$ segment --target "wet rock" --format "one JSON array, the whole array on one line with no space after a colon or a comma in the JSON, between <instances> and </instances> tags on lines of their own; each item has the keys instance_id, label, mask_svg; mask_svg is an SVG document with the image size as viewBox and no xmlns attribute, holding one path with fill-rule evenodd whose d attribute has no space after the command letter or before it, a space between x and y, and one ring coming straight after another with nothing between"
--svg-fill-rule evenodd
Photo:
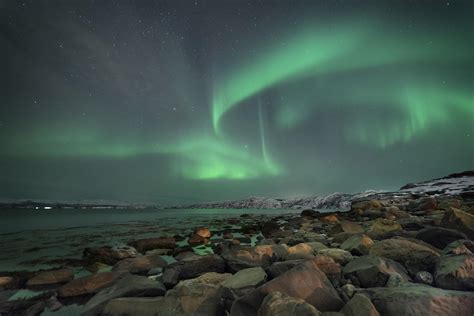
<instances>
[{"instance_id":1,"label":"wet rock","mask_svg":"<svg viewBox=\"0 0 474 316\"><path fill-rule=\"evenodd\" d=\"M304 299L308 303L312 305L321 311L336 311L343 307L343 302L327 277L318 267L312 258L277 277L235 301L230 312L232 316L243 315L255 315L259 307L267 294L278 291L296 298Z\"/></svg>"},{"instance_id":2,"label":"wet rock","mask_svg":"<svg viewBox=\"0 0 474 316\"><path fill-rule=\"evenodd\" d=\"M92 315L100 315L105 305L112 299L123 297L140 297L161 296L165 294L166 290L164 286L160 283L142 276L127 274L125 274L113 284L99 292L90 299L84 307L83 311L83 315L87 316Z\"/></svg>"},{"instance_id":3,"label":"wet rock","mask_svg":"<svg viewBox=\"0 0 474 316\"><path fill-rule=\"evenodd\" d=\"M207 272L212 272L223 273L225 270L225 263L223 259L219 255L210 255L193 257L189 257L177 262L173 263L169 265L165 268L165 274L168 269L172 269L178 272L180 280L194 278L199 276Z\"/></svg>"},{"instance_id":4,"label":"wet rock","mask_svg":"<svg viewBox=\"0 0 474 316\"><path fill-rule=\"evenodd\" d=\"M398 263L389 259L373 256L363 256L355 259L346 265L343 269L344 276L352 275L356 277L362 287L381 287L385 286L391 274L396 273L400 274L407 281L410 279L404 267Z\"/></svg>"},{"instance_id":5,"label":"wet rock","mask_svg":"<svg viewBox=\"0 0 474 316\"><path fill-rule=\"evenodd\" d=\"M344 265L351 261L353 257L350 252L342 249L334 248L328 248L326 249L322 249L318 251L318 255L328 256L329 257L333 258L336 262L342 265Z\"/></svg>"},{"instance_id":6,"label":"wet rock","mask_svg":"<svg viewBox=\"0 0 474 316\"><path fill-rule=\"evenodd\" d=\"M156 238L151 238L141 239L130 242L130 244L136 248L139 252L144 253L147 251L155 249L172 249L176 248L176 240L172 237L160 237Z\"/></svg>"},{"instance_id":7,"label":"wet rock","mask_svg":"<svg viewBox=\"0 0 474 316\"><path fill-rule=\"evenodd\" d=\"M208 228L202 227L198 228L197 227L194 231L194 234L200 236L204 238L210 238L212 235L211 231Z\"/></svg>"},{"instance_id":8,"label":"wet rock","mask_svg":"<svg viewBox=\"0 0 474 316\"><path fill-rule=\"evenodd\" d=\"M136 257L137 253L135 249L131 247L100 247L98 248L85 248L83 252L83 256L87 261L92 262L100 262L109 265L113 265L117 262L124 259Z\"/></svg>"},{"instance_id":9,"label":"wet rock","mask_svg":"<svg viewBox=\"0 0 474 316\"><path fill-rule=\"evenodd\" d=\"M374 242L371 238L364 234L357 234L359 235L354 235L352 236L342 243L341 248L342 249L350 252L351 254L359 256L368 254L371 247L373 246Z\"/></svg>"},{"instance_id":10,"label":"wet rock","mask_svg":"<svg viewBox=\"0 0 474 316\"><path fill-rule=\"evenodd\" d=\"M436 210L438 205L437 200L433 197L425 197L427 198L423 198L413 201L411 201L407 207L407 209L411 212L426 212Z\"/></svg>"},{"instance_id":11,"label":"wet rock","mask_svg":"<svg viewBox=\"0 0 474 316\"><path fill-rule=\"evenodd\" d=\"M225 259L228 269L232 272L236 272L242 269L259 266L264 268L269 266L272 263L276 261L283 260L286 256L288 247L280 245L259 245L261 246L249 247L242 247L228 250L223 252L221 256Z\"/></svg>"},{"instance_id":12,"label":"wet rock","mask_svg":"<svg viewBox=\"0 0 474 316\"><path fill-rule=\"evenodd\" d=\"M52 296L48 299L45 302L45 307L47 307L49 311L51 311L53 312L58 310L62 308L63 306L63 304L62 303L58 301L57 297L55 296L56 295Z\"/></svg>"},{"instance_id":13,"label":"wet rock","mask_svg":"<svg viewBox=\"0 0 474 316\"><path fill-rule=\"evenodd\" d=\"M395 220L399 219L408 218L410 217L410 214L408 212L401 210L396 206L388 206L384 208L384 217L390 220Z\"/></svg>"},{"instance_id":14,"label":"wet rock","mask_svg":"<svg viewBox=\"0 0 474 316\"><path fill-rule=\"evenodd\" d=\"M339 222L339 219L337 215L335 214L330 214L325 216L324 216L318 219L321 221L321 222L331 224L335 224Z\"/></svg>"},{"instance_id":15,"label":"wet rock","mask_svg":"<svg viewBox=\"0 0 474 316\"><path fill-rule=\"evenodd\" d=\"M313 252L316 253L320 250L323 249L327 249L328 247L324 244L320 242L316 241L312 241L314 242L306 242L305 244L309 245L312 249L313 247Z\"/></svg>"},{"instance_id":16,"label":"wet rock","mask_svg":"<svg viewBox=\"0 0 474 316\"><path fill-rule=\"evenodd\" d=\"M110 285L120 276L120 274L111 272L103 272L75 279L67 283L58 289L58 293L59 297L71 297L92 294L96 293Z\"/></svg>"},{"instance_id":17,"label":"wet rock","mask_svg":"<svg viewBox=\"0 0 474 316\"><path fill-rule=\"evenodd\" d=\"M414 278L417 283L420 283L428 285L432 285L434 280L433 275L430 273L426 271L420 271L416 273L415 278Z\"/></svg>"},{"instance_id":18,"label":"wet rock","mask_svg":"<svg viewBox=\"0 0 474 316\"><path fill-rule=\"evenodd\" d=\"M177 299L168 300L164 297L126 297L124 298L118 298L108 301L105 305L101 314L103 316L120 316L129 315L152 316L156 316L158 311L162 314L160 315L187 316L179 307Z\"/></svg>"},{"instance_id":19,"label":"wet rock","mask_svg":"<svg viewBox=\"0 0 474 316\"><path fill-rule=\"evenodd\" d=\"M444 290L420 284L413 285L405 284L404 286L387 288L377 288L365 290L371 297L372 302L380 314L385 316L397 316L401 315L408 316L428 315L433 316L450 316L471 315L474 308L474 293L470 292Z\"/></svg>"},{"instance_id":20,"label":"wet rock","mask_svg":"<svg viewBox=\"0 0 474 316\"><path fill-rule=\"evenodd\" d=\"M66 283L70 281L74 278L74 269L60 269L58 270L53 270L40 272L31 278L27 281L26 285L30 287L54 285Z\"/></svg>"},{"instance_id":21,"label":"wet rock","mask_svg":"<svg viewBox=\"0 0 474 316\"><path fill-rule=\"evenodd\" d=\"M167 289L169 289L173 287L178 283L180 278L180 274L178 270L172 268L170 269L166 269L163 273L163 275L161 279L162 282Z\"/></svg>"},{"instance_id":22,"label":"wet rock","mask_svg":"<svg viewBox=\"0 0 474 316\"><path fill-rule=\"evenodd\" d=\"M348 221L343 221L333 226L329 233L331 235L339 234L340 233L359 234L364 233L364 231L363 227L359 224L354 222Z\"/></svg>"},{"instance_id":23,"label":"wet rock","mask_svg":"<svg viewBox=\"0 0 474 316\"><path fill-rule=\"evenodd\" d=\"M190 238L189 236L188 243L189 245L194 246L201 245L209 243L209 239L208 239L197 234L193 234Z\"/></svg>"},{"instance_id":24,"label":"wet rock","mask_svg":"<svg viewBox=\"0 0 474 316\"><path fill-rule=\"evenodd\" d=\"M441 222L441 226L454 229L459 231L467 235L469 239L474 239L474 215L468 213L458 209L452 207L446 211L444 216Z\"/></svg>"},{"instance_id":25,"label":"wet rock","mask_svg":"<svg viewBox=\"0 0 474 316\"><path fill-rule=\"evenodd\" d=\"M277 291L275 291L267 295L264 299L261 306L258 311L258 316L317 316L321 315L319 311L313 306L309 304L304 300L300 298L295 298L282 293Z\"/></svg>"},{"instance_id":26,"label":"wet rock","mask_svg":"<svg viewBox=\"0 0 474 316\"><path fill-rule=\"evenodd\" d=\"M352 298L340 311L346 316L376 316L380 315L375 307L367 296L360 294L355 294Z\"/></svg>"},{"instance_id":27,"label":"wet rock","mask_svg":"<svg viewBox=\"0 0 474 316\"><path fill-rule=\"evenodd\" d=\"M441 257L436 265L435 274L434 273L436 285L441 288L447 289L471 291L474 291L474 255L453 255L449 256L445 256Z\"/></svg>"},{"instance_id":28,"label":"wet rock","mask_svg":"<svg viewBox=\"0 0 474 316\"><path fill-rule=\"evenodd\" d=\"M372 222L372 224L367 232L367 235L373 238L378 239L382 238L385 236L398 232L402 230L402 228L400 224L392 220L390 220L383 218L378 218Z\"/></svg>"},{"instance_id":29,"label":"wet rock","mask_svg":"<svg viewBox=\"0 0 474 316\"><path fill-rule=\"evenodd\" d=\"M403 276L401 274L397 273L391 273L389 277L385 286L386 287L398 287L402 286L407 283L407 282Z\"/></svg>"},{"instance_id":30,"label":"wet rock","mask_svg":"<svg viewBox=\"0 0 474 316\"><path fill-rule=\"evenodd\" d=\"M346 302L350 300L354 295L356 292L356 287L352 284L349 283L344 285L340 288L341 294L341 295Z\"/></svg>"},{"instance_id":31,"label":"wet rock","mask_svg":"<svg viewBox=\"0 0 474 316\"><path fill-rule=\"evenodd\" d=\"M367 210L371 210L378 209L382 208L382 204L380 201L373 199L374 200L362 201L356 203L352 203L351 208L352 211L357 213L360 214Z\"/></svg>"},{"instance_id":32,"label":"wet rock","mask_svg":"<svg viewBox=\"0 0 474 316\"><path fill-rule=\"evenodd\" d=\"M284 260L306 259L309 258L314 257L314 249L309 245L305 243L300 243L296 245L291 247L288 247L287 252Z\"/></svg>"},{"instance_id":33,"label":"wet rock","mask_svg":"<svg viewBox=\"0 0 474 316\"><path fill-rule=\"evenodd\" d=\"M0 276L0 290L11 289L15 287L16 287L16 283L17 283L15 278L10 276Z\"/></svg>"},{"instance_id":34,"label":"wet rock","mask_svg":"<svg viewBox=\"0 0 474 316\"><path fill-rule=\"evenodd\" d=\"M260 267L254 267L241 270L236 273L228 278L221 284L223 288L227 289L232 293L234 297L238 297L243 295L250 290L255 288L266 282L267 276L266 272Z\"/></svg>"},{"instance_id":35,"label":"wet rock","mask_svg":"<svg viewBox=\"0 0 474 316\"><path fill-rule=\"evenodd\" d=\"M288 271L300 264L304 261L303 259L300 259L296 260L290 260L278 262L273 263L272 265L267 268L268 274L272 277L270 278L275 278Z\"/></svg>"},{"instance_id":36,"label":"wet rock","mask_svg":"<svg viewBox=\"0 0 474 316\"><path fill-rule=\"evenodd\" d=\"M429 227L421 230L416 234L416 238L428 243L439 249L443 249L449 244L457 240L463 239L467 239L467 236L464 234L455 230L441 227Z\"/></svg>"},{"instance_id":37,"label":"wet rock","mask_svg":"<svg viewBox=\"0 0 474 316\"><path fill-rule=\"evenodd\" d=\"M463 240L458 240L447 245L443 250L443 254L457 254L455 255L462 254L472 254L474 251L474 242L470 240L465 239Z\"/></svg>"},{"instance_id":38,"label":"wet rock","mask_svg":"<svg viewBox=\"0 0 474 316\"><path fill-rule=\"evenodd\" d=\"M149 270L159 267L165 267L168 263L163 259L162 259L160 255L149 255L135 258L131 258L123 260L119 262L113 267L113 271L127 271L133 274L137 274L146 275Z\"/></svg>"},{"instance_id":39,"label":"wet rock","mask_svg":"<svg viewBox=\"0 0 474 316\"><path fill-rule=\"evenodd\" d=\"M440 255L439 253L428 247L408 240L391 238L393 239L388 239L377 242L370 250L370 255L383 257L392 259L404 265L413 276L419 271L431 271L437 259Z\"/></svg>"}]
</instances>

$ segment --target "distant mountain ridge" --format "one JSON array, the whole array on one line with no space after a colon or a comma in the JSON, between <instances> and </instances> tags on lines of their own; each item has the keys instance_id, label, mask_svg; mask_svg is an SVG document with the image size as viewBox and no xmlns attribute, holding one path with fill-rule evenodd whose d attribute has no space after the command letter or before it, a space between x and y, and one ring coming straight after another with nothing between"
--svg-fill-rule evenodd
<instances>
[{"instance_id":1,"label":"distant mountain ridge","mask_svg":"<svg viewBox=\"0 0 474 316\"><path fill-rule=\"evenodd\" d=\"M348 210L352 202L383 197L388 198L392 196L397 197L412 195L458 195L470 199L474 199L474 171L463 171L465 172L451 174L444 177L417 183L411 183L403 186L397 191L369 191L353 194L341 193L337 192L326 195L314 196L302 198L290 198L286 199L278 198L254 197L245 199L220 202L202 203L183 206L175 206L172 208L211 208L258 209L262 208L275 209L327 209Z\"/></svg>"}]
</instances>

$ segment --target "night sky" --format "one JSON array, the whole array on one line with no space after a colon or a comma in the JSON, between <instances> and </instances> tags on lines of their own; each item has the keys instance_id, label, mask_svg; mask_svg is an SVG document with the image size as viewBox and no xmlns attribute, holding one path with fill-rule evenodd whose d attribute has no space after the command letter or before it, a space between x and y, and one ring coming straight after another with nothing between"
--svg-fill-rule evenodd
<instances>
[{"instance_id":1,"label":"night sky","mask_svg":"<svg viewBox=\"0 0 474 316\"><path fill-rule=\"evenodd\" d=\"M0 199L107 200L164 203L185 203L259 196L286 197L335 192L356 192L368 189L395 189L408 182L429 179L474 168L474 97L473 1L221 1L37 1L0 1Z\"/></svg>"}]
</instances>

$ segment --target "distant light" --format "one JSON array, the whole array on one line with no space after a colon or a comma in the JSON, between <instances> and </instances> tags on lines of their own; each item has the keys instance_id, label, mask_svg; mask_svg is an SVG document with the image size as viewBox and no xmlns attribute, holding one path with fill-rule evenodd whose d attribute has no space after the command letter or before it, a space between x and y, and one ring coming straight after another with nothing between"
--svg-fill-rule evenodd
<instances>
[{"instance_id":1,"label":"distant light","mask_svg":"<svg viewBox=\"0 0 474 316\"><path fill-rule=\"evenodd\" d=\"M45 206L44 209L47 210L49 210L53 208L49 206Z\"/></svg>"}]
</instances>

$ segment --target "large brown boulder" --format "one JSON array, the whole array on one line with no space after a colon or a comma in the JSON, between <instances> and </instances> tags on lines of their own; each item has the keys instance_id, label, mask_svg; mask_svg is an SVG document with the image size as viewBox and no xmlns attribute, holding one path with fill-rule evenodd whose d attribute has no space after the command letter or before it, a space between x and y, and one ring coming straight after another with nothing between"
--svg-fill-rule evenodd
<instances>
[{"instance_id":1,"label":"large brown boulder","mask_svg":"<svg viewBox=\"0 0 474 316\"><path fill-rule=\"evenodd\" d=\"M242 269L253 267L259 267L267 268L272 262L283 260L287 255L287 247L280 245L261 245L253 247L241 247L223 251L222 256L225 260L228 268L231 272L236 272Z\"/></svg>"},{"instance_id":2,"label":"large brown boulder","mask_svg":"<svg viewBox=\"0 0 474 316\"><path fill-rule=\"evenodd\" d=\"M165 268L165 275L169 270L176 271L179 280L194 278L208 272L212 272L223 273L225 270L225 263L223 259L218 255L213 255L199 256L195 256L187 257L177 262L173 263L169 265Z\"/></svg>"},{"instance_id":3,"label":"large brown boulder","mask_svg":"<svg viewBox=\"0 0 474 316\"><path fill-rule=\"evenodd\" d=\"M133 274L139 274L146 275L148 271L154 268L161 267L165 267L168 263L163 259L162 259L160 255L148 255L146 256L126 259L119 262L113 267L113 271L127 271Z\"/></svg>"},{"instance_id":4,"label":"large brown boulder","mask_svg":"<svg viewBox=\"0 0 474 316\"><path fill-rule=\"evenodd\" d=\"M74 278L74 269L65 268L67 269L62 269L46 271L40 272L31 278L27 281L26 285L30 287L41 286L45 286L61 284L66 283L70 281Z\"/></svg>"},{"instance_id":5,"label":"large brown boulder","mask_svg":"<svg viewBox=\"0 0 474 316\"><path fill-rule=\"evenodd\" d=\"M194 234L190 236L188 240L188 244L193 247L196 246L205 244L209 243L209 239L200 235L196 234Z\"/></svg>"},{"instance_id":6,"label":"large brown boulder","mask_svg":"<svg viewBox=\"0 0 474 316\"><path fill-rule=\"evenodd\" d=\"M444 216L441 222L441 226L454 229L459 231L467 235L470 239L474 239L474 215L452 207L446 211Z\"/></svg>"},{"instance_id":7,"label":"large brown boulder","mask_svg":"<svg viewBox=\"0 0 474 316\"><path fill-rule=\"evenodd\" d=\"M235 301L230 312L232 316L245 315L255 315L266 295L270 293L278 291L284 294L297 298L303 299L321 311L337 311L345 305L336 290L323 272L318 267L313 258L308 260L268 282Z\"/></svg>"},{"instance_id":8,"label":"large brown boulder","mask_svg":"<svg viewBox=\"0 0 474 316\"><path fill-rule=\"evenodd\" d=\"M389 259L373 256L363 256L355 259L349 263L342 269L345 276L352 276L356 277L362 287L381 287L385 286L391 274L397 274L401 276L403 280L407 281L410 279L405 268L398 263Z\"/></svg>"},{"instance_id":9,"label":"large brown boulder","mask_svg":"<svg viewBox=\"0 0 474 316\"><path fill-rule=\"evenodd\" d=\"M194 234L198 235L204 238L210 238L212 235L211 231L208 228L202 227L198 228L197 227L194 231Z\"/></svg>"},{"instance_id":10,"label":"large brown boulder","mask_svg":"<svg viewBox=\"0 0 474 316\"><path fill-rule=\"evenodd\" d=\"M381 288L376 288L365 290L370 294L372 302L380 314L386 316L418 316L422 315L437 316L471 316L474 309L474 292L470 292L445 290L424 285L413 285L407 284L399 287Z\"/></svg>"},{"instance_id":11,"label":"large brown boulder","mask_svg":"<svg viewBox=\"0 0 474 316\"><path fill-rule=\"evenodd\" d=\"M393 239L388 239L377 242L370 250L370 255L383 257L391 259L403 264L412 275L414 275L419 271L432 271L436 260L440 255L438 252L427 246L404 239L392 238Z\"/></svg>"},{"instance_id":12,"label":"large brown boulder","mask_svg":"<svg viewBox=\"0 0 474 316\"><path fill-rule=\"evenodd\" d=\"M127 273L122 275L113 284L107 287L96 294L84 305L83 311L83 315L88 316L97 315L101 315L104 306L112 299L124 297L147 297L164 295L166 291L165 287L159 282L147 278L143 276L138 276Z\"/></svg>"},{"instance_id":13,"label":"large brown boulder","mask_svg":"<svg viewBox=\"0 0 474 316\"><path fill-rule=\"evenodd\" d=\"M306 259L309 258L314 257L314 248L309 245L305 243L300 243L298 244L287 248L287 253L284 260Z\"/></svg>"},{"instance_id":14,"label":"large brown boulder","mask_svg":"<svg viewBox=\"0 0 474 316\"><path fill-rule=\"evenodd\" d=\"M271 293L267 295L263 301L261 306L258 311L258 316L317 316L321 315L319 311L313 306L309 304L304 300L300 298L295 298L287 295L277 291Z\"/></svg>"},{"instance_id":15,"label":"large brown boulder","mask_svg":"<svg viewBox=\"0 0 474 316\"><path fill-rule=\"evenodd\" d=\"M379 239L388 236L392 235L397 232L401 231L402 229L401 225L395 221L383 218L379 218L375 220L374 220L371 225L368 231L367 230L367 235L375 239Z\"/></svg>"},{"instance_id":16,"label":"large brown boulder","mask_svg":"<svg viewBox=\"0 0 474 316\"><path fill-rule=\"evenodd\" d=\"M144 253L149 250L158 249L172 249L176 248L176 240L172 237L159 237L157 238L151 238L141 239L130 242L130 246L131 245L136 248L139 252Z\"/></svg>"},{"instance_id":17,"label":"large brown boulder","mask_svg":"<svg viewBox=\"0 0 474 316\"><path fill-rule=\"evenodd\" d=\"M72 280L61 287L58 291L58 297L71 297L85 295L94 294L112 284L115 280L121 274L110 272L105 272L101 273L98 273Z\"/></svg>"},{"instance_id":18,"label":"large brown boulder","mask_svg":"<svg viewBox=\"0 0 474 316\"><path fill-rule=\"evenodd\" d=\"M434 273L436 285L441 288L448 289L459 290L474 291L474 255L452 255L448 256L444 256L439 259L436 265L435 274Z\"/></svg>"}]
</instances>

